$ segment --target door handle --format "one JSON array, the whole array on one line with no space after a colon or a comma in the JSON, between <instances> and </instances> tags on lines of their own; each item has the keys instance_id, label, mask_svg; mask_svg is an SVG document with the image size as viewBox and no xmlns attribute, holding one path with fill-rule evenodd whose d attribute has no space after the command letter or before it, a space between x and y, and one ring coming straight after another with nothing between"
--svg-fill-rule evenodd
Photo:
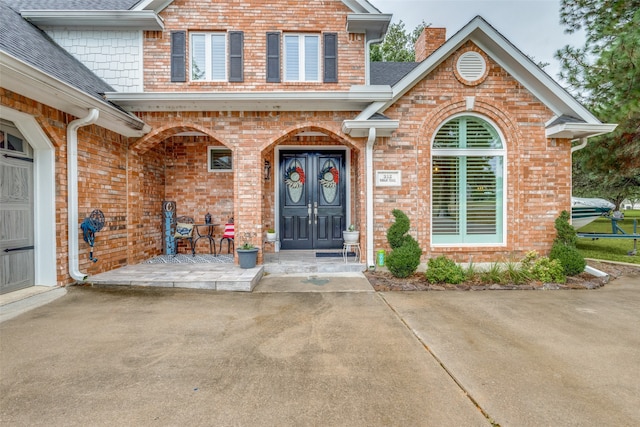
<instances>
[{"instance_id":1,"label":"door handle","mask_svg":"<svg viewBox=\"0 0 640 427\"><path fill-rule=\"evenodd\" d=\"M311 203L309 203L308 206L308 222L310 226L312 222L312 210Z\"/></svg>"},{"instance_id":2,"label":"door handle","mask_svg":"<svg viewBox=\"0 0 640 427\"><path fill-rule=\"evenodd\" d=\"M317 221L318 211L317 202L315 202L314 205L314 224L317 225Z\"/></svg>"}]
</instances>

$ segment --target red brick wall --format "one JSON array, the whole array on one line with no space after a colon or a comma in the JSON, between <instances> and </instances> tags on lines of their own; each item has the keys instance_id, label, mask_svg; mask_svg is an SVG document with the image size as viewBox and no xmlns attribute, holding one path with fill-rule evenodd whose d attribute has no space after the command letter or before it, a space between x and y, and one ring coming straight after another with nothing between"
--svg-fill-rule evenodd
<instances>
[{"instance_id":1,"label":"red brick wall","mask_svg":"<svg viewBox=\"0 0 640 427\"><path fill-rule=\"evenodd\" d=\"M234 216L238 243L243 232L251 233L250 241L260 247L267 228L275 225L275 208L274 185L277 178L275 152L276 146L319 146L346 145L355 149L352 155L352 218L357 218L364 226L364 194L358 166L363 140L357 142L343 135L340 129L343 120L354 117L356 113L310 112L264 112L242 113L211 112L161 113L139 113L142 119L154 129L150 134L135 142L133 151L143 160L150 152L164 151L166 168L165 199L176 201L178 214L193 216L197 222L201 222L207 212L211 213L214 223L224 223L229 216ZM230 148L234 155L233 173L207 171L207 146L220 146ZM171 136L187 130L196 130L208 136ZM296 136L300 131L323 131L328 136ZM271 161L271 180L264 180L264 160ZM202 240L198 243L198 252L208 252L208 243ZM137 174L130 172L131 187L136 187ZM216 231L219 243L220 228Z\"/></svg>"},{"instance_id":2,"label":"red brick wall","mask_svg":"<svg viewBox=\"0 0 640 427\"><path fill-rule=\"evenodd\" d=\"M544 123L554 115L492 60L486 80L477 86L464 85L453 75L454 59L453 55L385 112L391 119L400 119L400 127L391 138L378 138L374 153L374 169L402 169L402 187L374 188L374 248L387 248L386 231L392 222L391 212L395 207L404 210L412 221L411 233L424 249L423 261L444 252L459 261L495 261L521 255L532 248L544 254L550 249L554 234L554 221L562 209L570 209L571 179L570 142L565 140L550 141L545 138ZM102 209L108 224L96 237L95 255L101 260L94 264L88 260L89 246L80 239L80 270L92 274L143 261L162 252L162 227L161 206L162 200L176 200L179 214L191 214L199 221L209 211L217 222L224 222L231 208L240 234L245 230L255 234L250 241L260 246L265 229L274 223L274 180L263 180L264 159L271 161L273 177L275 173L274 148L279 145L345 145L351 149L351 214L361 228L361 244L365 244L365 197L364 138L353 139L341 133L342 120L354 118L357 112L156 112L138 114L152 129L151 133L137 140L130 140L93 125L79 130L79 221L95 209ZM467 96L475 96L474 112L494 122L505 138L508 169L506 247L434 248L430 241L430 144L437 127L452 115L466 111ZM75 118L0 88L0 102L12 108L34 115L56 148L56 216L58 279L60 285L72 282L67 273L66 125ZM206 148L209 144L229 147L235 153L233 174L207 173ZM169 85L160 72L157 78L147 69L147 81L159 81L154 90L167 90ZM322 131L330 137L295 137L302 130ZM175 136L186 130L196 130L206 135L199 137ZM478 49L470 43L465 48Z\"/></svg>"},{"instance_id":3,"label":"red brick wall","mask_svg":"<svg viewBox=\"0 0 640 427\"><path fill-rule=\"evenodd\" d=\"M128 263L126 248L128 237L126 228L130 225L127 215L127 181L126 177L127 157L127 139L94 125L79 128L78 136L78 230L82 221L94 209L101 209L105 216L105 227L95 237L94 255L100 260L95 264L89 260L90 246L83 241L82 233L79 229L79 270L88 274L94 274L114 269ZM74 282L68 274L68 224L67 157L66 128L68 124L76 118L0 87L0 104L33 116L37 121L55 148L55 211L46 214L55 215L56 233L56 241L57 283L62 286Z\"/></svg>"},{"instance_id":4,"label":"red brick wall","mask_svg":"<svg viewBox=\"0 0 640 427\"><path fill-rule=\"evenodd\" d=\"M312 0L306 1L292 0L275 2L264 0L205 1L201 0L176 0L161 13L165 26L164 32L146 32L144 40L144 77L145 91L217 91L324 90L348 90L351 85L364 84L364 36L357 34L350 35L345 32L346 14L351 12L341 0ZM171 83L170 78L170 44L172 31L244 31L244 82L233 83L223 82L199 82ZM302 82L286 83L266 83L266 33L271 31L287 32L338 33L338 52L339 70L338 83L331 84ZM187 36L187 50L189 41Z\"/></svg>"},{"instance_id":5,"label":"red brick wall","mask_svg":"<svg viewBox=\"0 0 640 427\"><path fill-rule=\"evenodd\" d=\"M394 208L402 209L410 218L412 227L411 234L416 237L424 251L423 260L443 253L461 262L484 262L515 258L532 249L544 254L548 253L555 235L554 220L563 209L570 210L571 180L570 142L566 140L551 141L546 139L544 124L554 114L492 60L489 64L489 72L485 81L475 86L464 85L454 77L455 55L453 55L385 112L389 117L400 120L400 127L392 137L376 142L374 157L374 169L402 169L402 187L375 188L375 246L389 249L386 240L386 230L393 220L391 212ZM507 202L506 247L432 247L430 240L430 183L431 141L439 125L455 114L467 112L466 99L469 95L475 97L475 106L471 111L494 122L504 137L507 151ZM478 49L469 43L461 49Z\"/></svg>"}]
</instances>

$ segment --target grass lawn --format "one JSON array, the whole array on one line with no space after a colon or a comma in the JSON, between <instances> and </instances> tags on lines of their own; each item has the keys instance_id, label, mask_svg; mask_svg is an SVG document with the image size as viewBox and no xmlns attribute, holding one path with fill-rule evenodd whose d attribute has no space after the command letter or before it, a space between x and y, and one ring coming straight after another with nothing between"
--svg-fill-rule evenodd
<instances>
[{"instance_id":1,"label":"grass lawn","mask_svg":"<svg viewBox=\"0 0 640 427\"><path fill-rule=\"evenodd\" d=\"M634 239L616 238L601 238L597 240L593 240L590 238L578 238L577 248L585 258L590 258L631 263L640 264L640 254L633 256L628 256L627 252L632 250L634 246ZM611 220L607 218L600 218L577 231L581 232L612 233L612 229ZM633 219L638 221L637 232L640 233L640 210L628 210L624 212L625 219L617 223L625 232L629 234L633 233ZM638 248L640 251L640 242L638 242Z\"/></svg>"}]
</instances>

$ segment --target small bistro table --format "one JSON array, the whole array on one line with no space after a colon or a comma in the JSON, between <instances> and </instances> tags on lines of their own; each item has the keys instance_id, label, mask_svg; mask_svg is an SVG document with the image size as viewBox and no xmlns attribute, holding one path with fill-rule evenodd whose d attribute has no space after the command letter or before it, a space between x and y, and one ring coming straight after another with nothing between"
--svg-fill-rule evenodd
<instances>
[{"instance_id":1,"label":"small bistro table","mask_svg":"<svg viewBox=\"0 0 640 427\"><path fill-rule=\"evenodd\" d=\"M194 251L198 240L205 238L209 240L210 249L210 253L212 253L217 256L216 245L215 241L213 237L215 227L221 224L208 223L210 224L204 223L200 223L198 224L193 224L196 231L196 236L193 243ZM200 227L207 227L206 233L202 234L200 231Z\"/></svg>"}]
</instances>

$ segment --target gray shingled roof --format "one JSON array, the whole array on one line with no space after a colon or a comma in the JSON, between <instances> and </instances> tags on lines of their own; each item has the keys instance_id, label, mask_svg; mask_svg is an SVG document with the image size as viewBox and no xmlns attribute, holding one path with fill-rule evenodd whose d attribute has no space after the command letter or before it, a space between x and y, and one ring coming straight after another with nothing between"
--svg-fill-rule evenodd
<instances>
[{"instance_id":1,"label":"gray shingled roof","mask_svg":"<svg viewBox=\"0 0 640 427\"><path fill-rule=\"evenodd\" d=\"M115 91L111 86L97 76L83 64L49 38L45 33L22 18L20 14L6 4L15 2L8 0L0 0L0 14L3 18L0 27L0 50L1 50L60 80L104 102L102 93Z\"/></svg>"},{"instance_id":2,"label":"gray shingled roof","mask_svg":"<svg viewBox=\"0 0 640 427\"><path fill-rule=\"evenodd\" d=\"M372 85L388 85L393 86L403 78L407 74L419 65L421 63L415 62L370 62L370 81Z\"/></svg>"},{"instance_id":3,"label":"gray shingled roof","mask_svg":"<svg viewBox=\"0 0 640 427\"><path fill-rule=\"evenodd\" d=\"M25 10L129 10L142 0L2 0L2 2L10 6L16 11Z\"/></svg>"}]
</instances>

